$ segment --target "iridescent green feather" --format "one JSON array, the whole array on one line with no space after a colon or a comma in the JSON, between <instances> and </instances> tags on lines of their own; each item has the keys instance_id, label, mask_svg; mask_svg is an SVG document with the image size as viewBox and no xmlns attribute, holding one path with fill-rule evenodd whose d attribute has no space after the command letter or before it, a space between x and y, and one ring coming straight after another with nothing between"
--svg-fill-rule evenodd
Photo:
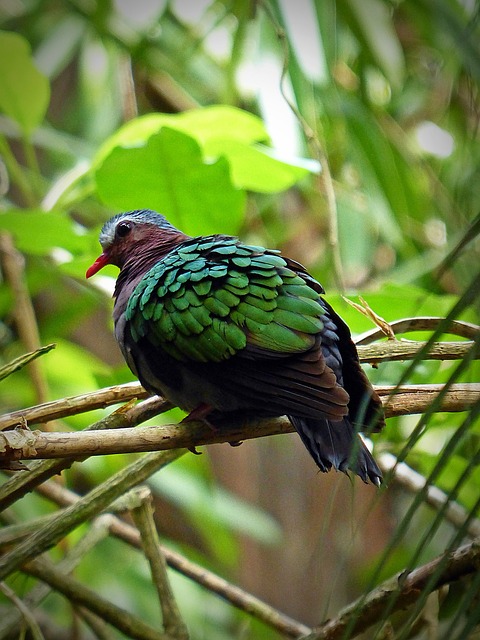
<instances>
[{"instance_id":1,"label":"iridescent green feather","mask_svg":"<svg viewBox=\"0 0 480 640\"><path fill-rule=\"evenodd\" d=\"M241 244L236 238L213 237L195 238L184 243L161 260L145 275L132 294L126 312L126 319L130 324L133 340L144 339L182 361L219 362L239 353L250 344L261 351L291 354L305 351L313 345L316 335L322 328L322 308L318 301L318 294L300 276L287 266L286 261L276 252Z\"/></svg>"}]
</instances>

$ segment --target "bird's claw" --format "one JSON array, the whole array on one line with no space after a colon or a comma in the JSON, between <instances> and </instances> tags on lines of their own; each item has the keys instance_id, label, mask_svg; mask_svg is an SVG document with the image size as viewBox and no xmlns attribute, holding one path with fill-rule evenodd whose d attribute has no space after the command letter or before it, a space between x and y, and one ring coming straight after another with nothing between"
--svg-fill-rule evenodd
<instances>
[{"instance_id":1,"label":"bird's claw","mask_svg":"<svg viewBox=\"0 0 480 640\"><path fill-rule=\"evenodd\" d=\"M244 441L230 441L229 444L233 447L237 447L244 443L242 442Z\"/></svg>"},{"instance_id":2,"label":"bird's claw","mask_svg":"<svg viewBox=\"0 0 480 640\"><path fill-rule=\"evenodd\" d=\"M197 450L196 446L194 445L190 447L188 447L188 450L195 455L202 455L202 452Z\"/></svg>"}]
</instances>

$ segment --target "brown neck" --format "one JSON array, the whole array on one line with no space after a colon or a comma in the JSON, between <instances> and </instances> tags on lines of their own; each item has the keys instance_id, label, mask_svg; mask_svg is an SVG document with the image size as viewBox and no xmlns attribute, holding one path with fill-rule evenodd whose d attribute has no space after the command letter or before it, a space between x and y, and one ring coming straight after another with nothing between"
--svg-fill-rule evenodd
<instances>
[{"instance_id":1,"label":"brown neck","mask_svg":"<svg viewBox=\"0 0 480 640\"><path fill-rule=\"evenodd\" d=\"M180 232L167 241L164 237L161 243L144 243L138 251L132 251L124 261L117 279L113 297L117 298L126 284L130 292L146 273L159 261L180 244L191 237Z\"/></svg>"}]
</instances>

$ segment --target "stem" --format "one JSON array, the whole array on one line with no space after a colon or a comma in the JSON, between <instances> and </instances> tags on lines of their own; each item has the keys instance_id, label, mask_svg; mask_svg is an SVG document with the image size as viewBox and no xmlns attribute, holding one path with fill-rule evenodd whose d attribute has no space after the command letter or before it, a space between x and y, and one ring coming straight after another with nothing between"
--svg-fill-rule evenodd
<instances>
[{"instance_id":1,"label":"stem","mask_svg":"<svg viewBox=\"0 0 480 640\"><path fill-rule=\"evenodd\" d=\"M59 513L55 519L18 544L14 549L3 556L0 567L0 580L17 570L26 562L37 556L56 544L81 523L94 517L103 511L118 497L133 487L145 481L151 474L183 454L183 449L167 452L155 452L143 457L112 476L105 482L97 486L88 494L82 498L78 502Z\"/></svg>"},{"instance_id":2,"label":"stem","mask_svg":"<svg viewBox=\"0 0 480 640\"><path fill-rule=\"evenodd\" d=\"M153 582L156 588L162 613L163 625L166 633L179 640L188 640L189 636L187 628L182 618L178 607L168 578L166 562L160 545L153 515L152 495L148 487L143 486L133 490L125 497L134 502L131 514L140 533L144 553L150 565Z\"/></svg>"},{"instance_id":3,"label":"stem","mask_svg":"<svg viewBox=\"0 0 480 640\"><path fill-rule=\"evenodd\" d=\"M2 156L9 175L14 183L21 192L28 207L35 207L37 203L34 192L27 178L23 169L16 159L4 135L0 134L0 155Z\"/></svg>"},{"instance_id":4,"label":"stem","mask_svg":"<svg viewBox=\"0 0 480 640\"><path fill-rule=\"evenodd\" d=\"M32 182L34 195L36 205L41 199L42 188L41 181L41 173L34 145L29 137L23 135L22 144L27 166L30 171L30 175L29 177Z\"/></svg>"},{"instance_id":5,"label":"stem","mask_svg":"<svg viewBox=\"0 0 480 640\"><path fill-rule=\"evenodd\" d=\"M14 296L14 313L15 321L20 338L28 351L35 351L40 348L40 337L33 304L26 284L24 259L22 255L16 248L10 235L6 233L0 233L0 255L5 277L10 286ZM48 394L48 386L39 361L33 360L28 366L37 398L41 402L45 401Z\"/></svg>"}]
</instances>

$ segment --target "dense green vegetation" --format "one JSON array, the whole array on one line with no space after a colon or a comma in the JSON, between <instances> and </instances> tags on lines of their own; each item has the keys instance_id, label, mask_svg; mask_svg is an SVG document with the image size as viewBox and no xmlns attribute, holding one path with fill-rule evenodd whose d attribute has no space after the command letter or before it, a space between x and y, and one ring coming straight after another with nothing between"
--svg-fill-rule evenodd
<instances>
[{"instance_id":1,"label":"dense green vegetation","mask_svg":"<svg viewBox=\"0 0 480 640\"><path fill-rule=\"evenodd\" d=\"M119 454L66 464L57 485L50 479L41 492L14 488L27 471L5 472L0 489L4 535L0 541L11 570L1 573L0 638L21 637L23 627L34 637L155 637L139 623L160 629L158 599L145 557L106 530L111 524L97 516L141 474L153 493L156 526L167 549L245 589L302 623L274 622L241 599L229 603L228 584L216 587L224 599L178 570L169 571L173 592L192 639L266 638L295 637L338 616L340 609L401 570L407 572L479 536L480 439L478 333L470 324L451 328L450 320L478 325L480 194L479 93L480 65L479 3L457 0L322 0L241 2L20 0L0 6L0 366L52 342L57 346L0 381L2 414L133 380L112 337L110 297L117 269L110 267L88 283L83 274L99 253L98 231L113 212L137 208L156 208L188 234L238 234L247 242L276 248L306 265L326 289L328 299L358 336L376 326L346 301L364 298L373 312L388 322L411 317L448 318L424 321L429 330L406 334L411 339L464 343L462 357L430 359L424 351L417 358L365 366L375 385L458 385L470 395L469 410L445 412L435 400L423 414L391 417L383 433L373 437L374 452L386 469L393 459L406 463L378 492L340 474L320 475L294 435L250 440L234 450L224 444L203 448L203 456L184 455L171 465L158 454ZM479 574L461 570L442 589L434 590L443 565L428 584L422 583L408 609L399 613L395 594L380 607L365 638L475 638L479 632ZM113 408L98 408L49 421L49 431L79 431L111 414ZM96 590L98 602L110 601L122 610L134 629L101 624L122 618L119 611L103 613L77 597L80 584ZM54 494L59 485L87 498L97 488L90 511L78 513L75 525L67 525L66 494ZM22 563L36 554L35 542L48 551L49 567ZM149 424L174 423L183 415L177 408L150 420ZM137 508L127 505L143 533L149 508ZM32 593L42 581L53 587L33 605ZM49 478L57 471L46 463L26 462ZM124 488L108 498L105 483L117 479ZM72 572L73 593L53 578ZM78 562L54 571L53 566L78 552ZM448 496L456 516L437 500L437 496ZM342 634L318 637L353 637L353 621ZM18 599L25 599L27 612L20 613ZM184 637L177 627L167 637ZM178 569L178 556L166 557Z\"/></svg>"}]
</instances>

